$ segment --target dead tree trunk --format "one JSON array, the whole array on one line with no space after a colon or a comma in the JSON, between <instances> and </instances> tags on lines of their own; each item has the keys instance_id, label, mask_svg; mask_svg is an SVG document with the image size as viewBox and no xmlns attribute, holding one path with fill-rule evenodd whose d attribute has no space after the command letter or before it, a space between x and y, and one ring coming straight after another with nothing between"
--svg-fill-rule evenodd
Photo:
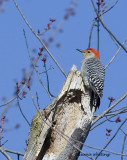
<instances>
[{"instance_id":1,"label":"dead tree trunk","mask_svg":"<svg viewBox=\"0 0 127 160\"><path fill-rule=\"evenodd\" d=\"M90 130L92 118L93 117L90 106L90 95L89 90L85 90L82 78L79 71L77 71L76 66L73 66L64 84L62 89L56 98L53 103L48 106L43 110L39 110L32 120L30 131L28 139L28 143L25 154L23 160L77 160L80 153L78 149L82 149L82 145L80 142L84 143Z\"/></svg>"}]
</instances>

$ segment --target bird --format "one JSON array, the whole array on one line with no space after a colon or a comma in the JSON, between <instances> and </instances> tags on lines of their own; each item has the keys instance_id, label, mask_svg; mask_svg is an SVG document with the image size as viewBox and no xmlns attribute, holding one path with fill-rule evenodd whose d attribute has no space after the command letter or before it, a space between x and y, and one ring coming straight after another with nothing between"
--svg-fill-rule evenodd
<instances>
[{"instance_id":1,"label":"bird","mask_svg":"<svg viewBox=\"0 0 127 160\"><path fill-rule=\"evenodd\" d=\"M100 55L98 51L96 49L92 48L88 48L85 50L75 49L80 52L81 52L84 57L84 58L81 65L81 74L85 87L90 90L91 97L90 102L90 107L92 108L94 107L96 112L97 107L98 109L100 105L100 99L102 98L103 94L104 81L105 75L105 68L101 62L100 59Z\"/></svg>"}]
</instances>

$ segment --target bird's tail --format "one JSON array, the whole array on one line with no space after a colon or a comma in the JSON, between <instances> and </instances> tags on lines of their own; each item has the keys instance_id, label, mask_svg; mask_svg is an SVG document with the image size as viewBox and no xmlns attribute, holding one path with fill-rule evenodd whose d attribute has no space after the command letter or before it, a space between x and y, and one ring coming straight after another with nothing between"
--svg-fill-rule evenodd
<instances>
[{"instance_id":1,"label":"bird's tail","mask_svg":"<svg viewBox=\"0 0 127 160\"><path fill-rule=\"evenodd\" d=\"M90 104L91 108L95 107L95 112L98 107L99 109L100 104L100 97L92 91L91 93L91 97Z\"/></svg>"}]
</instances>

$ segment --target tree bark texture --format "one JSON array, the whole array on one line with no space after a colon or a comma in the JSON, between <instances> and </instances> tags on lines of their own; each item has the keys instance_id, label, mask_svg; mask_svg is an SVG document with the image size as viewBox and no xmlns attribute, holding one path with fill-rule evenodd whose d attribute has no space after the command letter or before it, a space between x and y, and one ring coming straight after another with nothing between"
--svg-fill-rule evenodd
<instances>
[{"instance_id":1,"label":"tree bark texture","mask_svg":"<svg viewBox=\"0 0 127 160\"><path fill-rule=\"evenodd\" d=\"M79 70L78 72L76 66L73 66L69 73L67 78L60 92L54 101L43 110L39 110L32 120L31 126L27 143L28 143L25 154L23 160L77 160L79 156L80 152L78 149L82 149L82 143L84 143L90 130L93 115L90 106L90 92L85 87Z\"/></svg>"}]
</instances>

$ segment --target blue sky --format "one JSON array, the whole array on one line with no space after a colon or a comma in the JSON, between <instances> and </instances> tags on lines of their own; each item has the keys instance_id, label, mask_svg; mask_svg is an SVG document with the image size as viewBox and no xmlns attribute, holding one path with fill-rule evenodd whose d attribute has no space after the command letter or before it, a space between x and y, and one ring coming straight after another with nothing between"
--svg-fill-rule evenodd
<instances>
[{"instance_id":1,"label":"blue sky","mask_svg":"<svg viewBox=\"0 0 127 160\"><path fill-rule=\"evenodd\" d=\"M36 53L31 52L34 48L38 52L41 45L24 22L12 0L10 0L4 4L4 12L0 14L0 61L1 59L0 68L0 104L3 104L2 97L5 96L7 101L13 97L14 93L15 82L21 82L23 75L23 68L29 70L30 62L23 33L23 29L25 29L29 47L32 56L36 58ZM95 14L90 0L83 1L79 0L75 9L75 15L69 17L62 26L61 30L55 37L53 42L49 44L49 49L67 75L74 63L77 67L79 71L83 57L76 50L77 48L81 49L85 49L88 47L88 43L90 30ZM66 1L62 0L43 0L45 1L26 0L18 1L18 3L26 18L35 31L44 31L44 29L50 21L48 20L51 18L57 19L51 26L51 30L46 32L42 39L48 40L52 33L54 27L58 25L61 20L64 16L71 4L71 0ZM108 97L113 96L116 100L122 96L127 90L126 84L127 78L126 70L127 66L127 54L122 48L113 63L107 68L105 78L104 95L100 107L96 114L99 114L107 108L109 103ZM16 104L15 100L9 108L5 116L8 121L3 124L6 131L2 133L3 138L2 142L9 140L3 147L13 150L23 152L26 145L25 141L27 140L29 129L29 127L23 118ZM126 22L127 9L126 11L127 1L123 0L118 2L116 6L109 12L104 15L103 18L105 24L117 38L121 42L123 42L127 36L127 20ZM112 39L102 26L100 26L100 50L101 60L104 65L108 63L117 50L117 47ZM120 124L112 123L107 122L90 133L86 142L88 144L94 146L103 147L106 141L106 128L112 128L112 135ZM50 91L56 96L59 92L65 80L65 78L54 63L48 54L44 52L47 57L47 61L46 64L48 69L51 65L54 69L48 72L50 84ZM40 107L43 108L50 103L49 97L47 95L39 82L35 72L32 81L32 91L36 100L36 93L38 91ZM20 103L23 111L30 122L35 114L36 110L32 102L28 89L24 89L28 93L24 99ZM114 151L121 152L121 145L123 138L123 134L120 132L118 136L108 148ZM94 26L91 45L92 48L97 48L97 28ZM127 100L125 99L115 108L126 106ZM39 71L43 71L44 69L41 59L38 63L39 67ZM84 149L84 152L91 153L97 153L94 150ZM114 158L115 160L119 159L119 156L110 155L109 160ZM46 78L44 74L41 77L46 86ZM20 124L20 129L14 129L14 128L16 124ZM121 115L121 119L124 121L125 115ZM5 107L1 107L0 112L2 113ZM109 7L116 1L114 0L110 3ZM60 48L55 46L60 42ZM5 159L0 153L0 158ZM15 159L17 158L11 154L12 158ZM83 157L79 157L80 160L84 159ZM127 44L124 45L127 49ZM96 135L98 138L94 139ZM102 158L106 160L106 157ZM107 0L105 0L106 4Z\"/></svg>"}]
</instances>

